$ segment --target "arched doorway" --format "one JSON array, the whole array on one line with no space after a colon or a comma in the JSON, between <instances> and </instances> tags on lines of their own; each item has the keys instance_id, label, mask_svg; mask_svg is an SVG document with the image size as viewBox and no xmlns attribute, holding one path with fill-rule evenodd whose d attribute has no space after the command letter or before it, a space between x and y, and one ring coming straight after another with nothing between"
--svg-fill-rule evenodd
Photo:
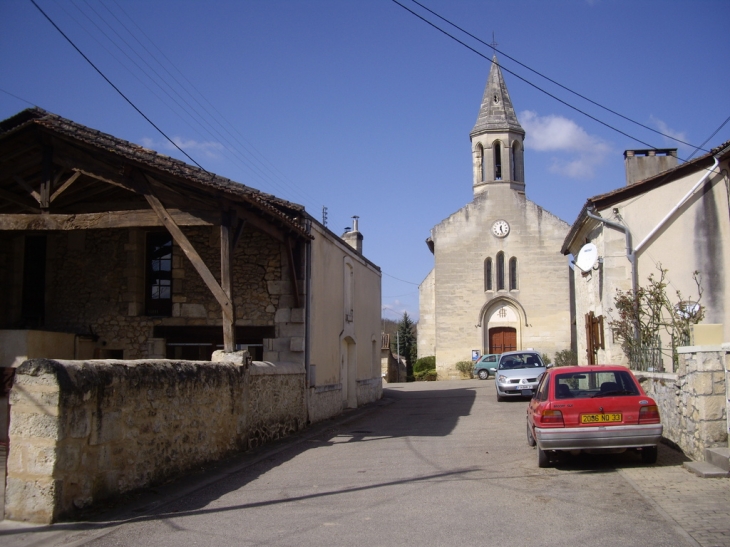
<instances>
[{"instance_id":1,"label":"arched doorway","mask_svg":"<svg viewBox=\"0 0 730 547\"><path fill-rule=\"evenodd\" d=\"M483 353L502 353L522 349L522 325L524 321L522 311L518 304L507 298L498 298L485 305L482 318L483 336Z\"/></svg>"}]
</instances>

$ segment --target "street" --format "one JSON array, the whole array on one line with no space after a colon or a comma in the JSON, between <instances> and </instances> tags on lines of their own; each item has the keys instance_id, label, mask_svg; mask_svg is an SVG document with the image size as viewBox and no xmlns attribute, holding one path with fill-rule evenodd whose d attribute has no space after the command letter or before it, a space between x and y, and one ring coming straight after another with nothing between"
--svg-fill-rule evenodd
<instances>
[{"instance_id":1,"label":"street","mask_svg":"<svg viewBox=\"0 0 730 547\"><path fill-rule=\"evenodd\" d=\"M637 454L570 458L554 468L538 469L536 452L525 441L525 401L496 402L493 379L385 385L383 400L342 420L316 425L304 434L266 450L245 465L233 461L202 477L191 477L168 489L156 489L122 517L118 507L99 524L62 524L49 528L0 528L0 543L7 545L172 546L187 545L222 546L391 546L395 545L440 546L464 545L573 546L670 546L699 545L636 487L629 474L644 467ZM677 465L678 453L661 445L657 467Z\"/></svg>"}]
</instances>

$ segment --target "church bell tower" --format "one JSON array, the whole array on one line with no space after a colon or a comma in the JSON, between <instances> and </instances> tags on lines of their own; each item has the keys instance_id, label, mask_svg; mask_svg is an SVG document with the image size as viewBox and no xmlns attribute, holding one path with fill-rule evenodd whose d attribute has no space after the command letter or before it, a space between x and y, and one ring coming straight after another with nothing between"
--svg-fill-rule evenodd
<instances>
[{"instance_id":1,"label":"church bell tower","mask_svg":"<svg viewBox=\"0 0 730 547\"><path fill-rule=\"evenodd\" d=\"M473 188L475 196L495 186L505 187L524 192L524 149L523 144L525 133L518 121L495 54L493 59L477 120L470 134L473 157Z\"/></svg>"}]
</instances>

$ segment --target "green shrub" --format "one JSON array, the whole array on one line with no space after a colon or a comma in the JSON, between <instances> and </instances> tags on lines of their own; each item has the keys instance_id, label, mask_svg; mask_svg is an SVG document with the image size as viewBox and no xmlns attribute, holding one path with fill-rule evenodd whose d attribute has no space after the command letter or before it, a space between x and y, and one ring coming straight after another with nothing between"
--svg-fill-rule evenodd
<instances>
[{"instance_id":1,"label":"green shrub","mask_svg":"<svg viewBox=\"0 0 730 547\"><path fill-rule=\"evenodd\" d=\"M546 366L552 363L552 361L550 357L546 353L542 353L541 356L541 358L543 362Z\"/></svg>"},{"instance_id":2,"label":"green shrub","mask_svg":"<svg viewBox=\"0 0 730 547\"><path fill-rule=\"evenodd\" d=\"M435 369L428 369L423 371L414 373L415 381L437 381L437 373Z\"/></svg>"},{"instance_id":3,"label":"green shrub","mask_svg":"<svg viewBox=\"0 0 730 547\"><path fill-rule=\"evenodd\" d=\"M423 372L436 369L436 360L435 356L428 356L417 359L413 365L414 374L419 372Z\"/></svg>"},{"instance_id":4,"label":"green shrub","mask_svg":"<svg viewBox=\"0 0 730 547\"><path fill-rule=\"evenodd\" d=\"M566 349L555 353L555 367L568 366L574 366L578 364L577 355L573 350Z\"/></svg>"},{"instance_id":5,"label":"green shrub","mask_svg":"<svg viewBox=\"0 0 730 547\"><path fill-rule=\"evenodd\" d=\"M471 361L460 361L455 364L456 369L460 372L462 376L468 378L472 378L472 372L475 364Z\"/></svg>"}]
</instances>

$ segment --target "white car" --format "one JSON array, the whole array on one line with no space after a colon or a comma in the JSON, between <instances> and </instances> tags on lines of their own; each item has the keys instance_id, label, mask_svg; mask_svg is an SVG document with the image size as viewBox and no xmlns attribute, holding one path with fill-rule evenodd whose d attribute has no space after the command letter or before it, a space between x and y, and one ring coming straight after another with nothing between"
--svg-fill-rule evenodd
<instances>
[{"instance_id":1,"label":"white car","mask_svg":"<svg viewBox=\"0 0 730 547\"><path fill-rule=\"evenodd\" d=\"M534 351L524 350L503 353L500 358L496 373L495 384L498 402L508 397L532 397L534 391L537 387L542 375L546 371L546 367L538 353Z\"/></svg>"}]
</instances>

